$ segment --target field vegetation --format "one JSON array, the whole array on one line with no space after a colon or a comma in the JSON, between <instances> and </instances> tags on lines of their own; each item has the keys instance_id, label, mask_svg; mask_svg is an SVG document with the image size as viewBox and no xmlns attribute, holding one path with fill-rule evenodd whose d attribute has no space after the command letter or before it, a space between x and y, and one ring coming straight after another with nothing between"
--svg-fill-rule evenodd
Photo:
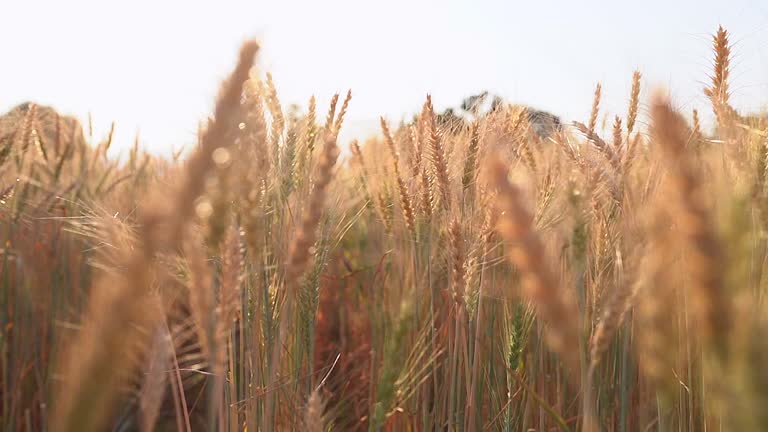
<instances>
[{"instance_id":1,"label":"field vegetation","mask_svg":"<svg viewBox=\"0 0 768 432\"><path fill-rule=\"evenodd\" d=\"M349 143L337 142L353 93L335 95L330 107L317 107L313 97L302 111L284 111L270 75L254 67L259 47L246 41L190 154L161 159L136 146L122 160L107 157L112 135L100 140L75 120L34 104L24 104L0 119L0 429L7 431L416 431L768 431L768 315L764 303L768 281L768 119L741 112L729 102L730 42L722 27L713 36L713 68L706 92L717 122L712 130L702 128L698 111L679 112L662 90L652 89L636 71L624 113L602 113L600 84L596 85L590 117L582 123L553 122L542 132L528 108L501 102L455 115L436 114L431 95L408 122L382 118L379 136Z\"/></svg>"}]
</instances>

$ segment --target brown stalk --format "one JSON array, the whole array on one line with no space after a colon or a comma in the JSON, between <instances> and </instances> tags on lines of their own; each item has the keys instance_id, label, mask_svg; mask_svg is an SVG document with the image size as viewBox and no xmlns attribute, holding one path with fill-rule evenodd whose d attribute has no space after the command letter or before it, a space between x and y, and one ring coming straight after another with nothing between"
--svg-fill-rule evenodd
<instances>
[{"instance_id":1,"label":"brown stalk","mask_svg":"<svg viewBox=\"0 0 768 432\"><path fill-rule=\"evenodd\" d=\"M591 129L582 123L574 121L573 124L587 139L600 153L604 155L616 172L618 172L620 167L619 168L620 160L615 149L610 146Z\"/></svg>"},{"instance_id":2,"label":"brown stalk","mask_svg":"<svg viewBox=\"0 0 768 432\"><path fill-rule=\"evenodd\" d=\"M479 153L479 143L480 139L479 132L479 122L474 122L472 126L469 145L468 146L463 170L462 183L463 190L466 192L470 187L474 185L477 176Z\"/></svg>"},{"instance_id":3,"label":"brown stalk","mask_svg":"<svg viewBox=\"0 0 768 432\"><path fill-rule=\"evenodd\" d=\"M715 232L712 217L706 203L701 184L701 177L692 154L686 146L689 133L683 118L673 110L667 98L658 94L654 99L652 106L653 137L664 152L669 169L670 188L675 198L672 202L678 233L687 253L686 266L691 281L690 286L696 328L705 342L709 343L723 353L728 340L732 322L728 296L724 289L722 248Z\"/></svg>"},{"instance_id":4,"label":"brown stalk","mask_svg":"<svg viewBox=\"0 0 768 432\"><path fill-rule=\"evenodd\" d=\"M730 71L730 58L731 50L729 40L728 33L721 25L717 32L713 37L713 45L715 53L714 70L711 80L711 85L705 89L705 94L710 98L714 112L721 127L725 127L732 118L733 110L729 104L729 99L730 95L728 82Z\"/></svg>"},{"instance_id":5,"label":"brown stalk","mask_svg":"<svg viewBox=\"0 0 768 432\"><path fill-rule=\"evenodd\" d=\"M150 432L154 430L155 424L159 416L161 407L168 383L168 375L167 371L171 369L171 355L169 346L172 341L164 323L156 326L148 352L148 356L142 388L139 400L139 407L141 414L141 431ZM158 301L156 305L159 309L161 306Z\"/></svg>"},{"instance_id":6,"label":"brown stalk","mask_svg":"<svg viewBox=\"0 0 768 432\"><path fill-rule=\"evenodd\" d=\"M668 234L670 227L670 215L658 205L653 211L652 218L647 229L649 240L649 248L640 265L640 277L637 282L637 289L643 295L638 295L638 320L637 345L640 358L639 365L643 373L659 391L662 397L666 397L674 387L674 377L671 372L675 366L675 359L678 348L678 337L675 326L670 324L670 317L675 316L675 293L669 289L670 281L670 271L676 263L672 251L674 247Z\"/></svg>"},{"instance_id":7,"label":"brown stalk","mask_svg":"<svg viewBox=\"0 0 768 432\"><path fill-rule=\"evenodd\" d=\"M622 137L622 122L620 117L616 116L614 121L613 128L613 140L612 145L614 149L617 153L621 153L623 144ZM621 160L620 156L618 159Z\"/></svg>"},{"instance_id":8,"label":"brown stalk","mask_svg":"<svg viewBox=\"0 0 768 432\"><path fill-rule=\"evenodd\" d=\"M272 163L275 167L279 166L280 144L283 133L285 129L285 118L271 74L267 72L266 77L266 90L260 81L258 84L259 93L263 96L272 119L270 127L270 148Z\"/></svg>"},{"instance_id":9,"label":"brown stalk","mask_svg":"<svg viewBox=\"0 0 768 432\"><path fill-rule=\"evenodd\" d=\"M592 106L588 125L588 129L589 133L594 135L596 132L597 117L598 117L600 101L601 99L601 84L597 83L594 94L593 102Z\"/></svg>"},{"instance_id":10,"label":"brown stalk","mask_svg":"<svg viewBox=\"0 0 768 432\"><path fill-rule=\"evenodd\" d=\"M325 432L325 427L323 419L323 410L324 410L322 397L320 394L319 388L316 388L311 394L307 404L305 415L305 432Z\"/></svg>"},{"instance_id":11,"label":"brown stalk","mask_svg":"<svg viewBox=\"0 0 768 432\"><path fill-rule=\"evenodd\" d=\"M441 206L445 210L449 210L451 205L449 179L447 162L444 149L438 129L437 131L436 117L432 103L431 96L429 94L425 105L427 116L425 120L427 123L429 135L428 139L431 151L430 155L432 163Z\"/></svg>"},{"instance_id":12,"label":"brown stalk","mask_svg":"<svg viewBox=\"0 0 768 432\"><path fill-rule=\"evenodd\" d=\"M206 132L196 153L191 157L172 214L148 210L141 216L142 242L128 253L125 259L125 275L110 275L99 280L99 289L94 289L83 329L73 342L70 349L65 355L63 376L67 377L60 391L52 425L55 430L65 431L86 430L99 430L107 419L118 389L125 378L123 371L130 370L131 359L122 354L124 348L140 337L137 330L151 323L154 317L142 312L150 285L150 276L156 251L179 250L187 224L194 212L194 200L203 193L205 175L213 168L212 154L218 146L225 145L237 123L229 123L237 117L242 89L259 45L249 40L241 48L239 61L233 73L223 86L215 110L215 118ZM170 231L167 237L159 235L166 229Z\"/></svg>"},{"instance_id":13,"label":"brown stalk","mask_svg":"<svg viewBox=\"0 0 768 432\"><path fill-rule=\"evenodd\" d=\"M409 131L411 138L411 143L413 147L411 154L412 154L412 166L411 164L412 174L413 178L418 178L420 174L421 170L422 156L423 150L422 141L419 133L419 129L416 125L412 125L409 127Z\"/></svg>"},{"instance_id":14,"label":"brown stalk","mask_svg":"<svg viewBox=\"0 0 768 432\"><path fill-rule=\"evenodd\" d=\"M700 119L699 114L697 109L692 109L692 120L693 138L692 140L695 146L698 147L701 139L702 139L702 132Z\"/></svg>"},{"instance_id":15,"label":"brown stalk","mask_svg":"<svg viewBox=\"0 0 768 432\"><path fill-rule=\"evenodd\" d=\"M37 106L36 104L30 104L25 115L21 125L20 133L17 132L18 141L13 145L17 148L21 148L22 152L26 152L33 135L35 120L36 120Z\"/></svg>"},{"instance_id":16,"label":"brown stalk","mask_svg":"<svg viewBox=\"0 0 768 432\"><path fill-rule=\"evenodd\" d=\"M314 95L310 97L308 111L306 118L306 135L305 140L306 144L304 150L310 155L314 150L314 145L316 138L317 133L316 128L316 100Z\"/></svg>"},{"instance_id":17,"label":"brown stalk","mask_svg":"<svg viewBox=\"0 0 768 432\"><path fill-rule=\"evenodd\" d=\"M211 266L209 265L202 239L198 233L190 229L185 237L183 247L189 274L189 307L198 333L198 337L203 353L208 359L212 361L213 337L213 312L215 304Z\"/></svg>"},{"instance_id":18,"label":"brown stalk","mask_svg":"<svg viewBox=\"0 0 768 432\"><path fill-rule=\"evenodd\" d=\"M235 69L222 86L215 107L213 120L201 136L200 145L195 153L188 160L181 187L174 200L173 215L174 222L169 225L170 234L166 245L169 250L178 250L182 240L186 222L191 219L195 211L196 200L204 192L207 175L214 167L213 153L219 148L225 149L233 144L234 134L238 127L239 121L241 116L240 99L259 45L254 41L247 41L241 48L239 60Z\"/></svg>"},{"instance_id":19,"label":"brown stalk","mask_svg":"<svg viewBox=\"0 0 768 432\"><path fill-rule=\"evenodd\" d=\"M218 334L222 335L229 330L232 325L233 320L237 318L236 314L240 309L241 294L240 289L242 274L243 263L239 232L235 225L231 225L227 231L222 250L222 260L221 283L219 305L220 313Z\"/></svg>"},{"instance_id":20,"label":"brown stalk","mask_svg":"<svg viewBox=\"0 0 768 432\"><path fill-rule=\"evenodd\" d=\"M464 303L464 298L465 294L464 290L466 253L465 249L463 232L461 224L458 219L453 219L449 225L448 233L451 256L451 283L455 300L458 303Z\"/></svg>"},{"instance_id":21,"label":"brown stalk","mask_svg":"<svg viewBox=\"0 0 768 432\"><path fill-rule=\"evenodd\" d=\"M285 274L285 296L283 305L280 311L280 321L276 331L275 343L272 348L271 367L268 384L270 389L276 389L278 374L281 365L282 350L286 345L294 312L295 303L297 299L301 275L309 268L312 260L312 248L316 241L316 230L322 216L328 186L332 178L333 170L338 157L338 150L335 137L332 133L327 133L322 154L318 166L311 193L298 231L290 246ZM263 429L272 431L273 413L273 403L267 400ZM274 397L274 392L270 392L270 398Z\"/></svg>"},{"instance_id":22,"label":"brown stalk","mask_svg":"<svg viewBox=\"0 0 768 432\"><path fill-rule=\"evenodd\" d=\"M640 134L636 133L633 137L628 137L626 149L622 165L622 174L626 180L626 176L627 176L637 154L637 150L640 144L642 138Z\"/></svg>"},{"instance_id":23,"label":"brown stalk","mask_svg":"<svg viewBox=\"0 0 768 432\"><path fill-rule=\"evenodd\" d=\"M530 171L535 176L538 170L532 147L530 142L531 136L528 132L530 128L530 123L528 120L529 112L526 107L519 107L510 114L509 138L516 143L516 152Z\"/></svg>"},{"instance_id":24,"label":"brown stalk","mask_svg":"<svg viewBox=\"0 0 768 432\"><path fill-rule=\"evenodd\" d=\"M390 131L385 119L381 116L380 121L385 140L393 160L393 164L401 206L406 226L412 237L416 235L414 214L410 196L399 169L399 155Z\"/></svg>"},{"instance_id":25,"label":"brown stalk","mask_svg":"<svg viewBox=\"0 0 768 432\"><path fill-rule=\"evenodd\" d=\"M632 133L634 129L638 111L640 90L641 73L638 71L634 71L632 81L632 87L630 96L629 111L628 109L626 128L627 126L627 136L629 137Z\"/></svg>"},{"instance_id":26,"label":"brown stalk","mask_svg":"<svg viewBox=\"0 0 768 432\"><path fill-rule=\"evenodd\" d=\"M332 127L333 127L336 109L339 97L339 94L334 94L332 98L330 103L329 110L326 116L326 121L324 126L324 130L328 132L332 131Z\"/></svg>"},{"instance_id":27,"label":"brown stalk","mask_svg":"<svg viewBox=\"0 0 768 432\"><path fill-rule=\"evenodd\" d=\"M592 337L590 348L591 367L595 367L600 362L600 358L609 345L611 340L621 327L624 318L629 307L633 292L632 286L627 284L623 284L615 289L611 294L608 302L603 308L602 315L596 327Z\"/></svg>"},{"instance_id":28,"label":"brown stalk","mask_svg":"<svg viewBox=\"0 0 768 432\"><path fill-rule=\"evenodd\" d=\"M350 88L347 93L333 127L333 134L337 137L343 123L344 117L347 111L349 103L352 97L352 92Z\"/></svg>"},{"instance_id":29,"label":"brown stalk","mask_svg":"<svg viewBox=\"0 0 768 432\"><path fill-rule=\"evenodd\" d=\"M426 166L422 166L421 172L419 177L419 181L421 194L421 211L423 216L426 221L431 221L433 210L433 202L434 200L432 190L432 181L428 174Z\"/></svg>"},{"instance_id":30,"label":"brown stalk","mask_svg":"<svg viewBox=\"0 0 768 432\"><path fill-rule=\"evenodd\" d=\"M574 372L579 371L579 345L578 332L579 326L578 313L574 307L563 299L557 279L548 264L543 244L534 229L532 215L522 204L522 194L518 188L510 183L507 177L507 166L498 157L490 162L489 173L497 191L496 207L499 213L496 230L507 243L507 256L520 273L522 293L537 307L538 315L547 324L546 340L551 350L561 355L567 366Z\"/></svg>"},{"instance_id":31,"label":"brown stalk","mask_svg":"<svg viewBox=\"0 0 768 432\"><path fill-rule=\"evenodd\" d=\"M262 98L253 82L249 80L244 90L244 128L240 130L239 140L240 148L245 157L234 159L235 167L240 178L240 216L250 261L254 263L258 262L261 249L259 242L262 220L262 212L260 207L263 197L263 183L270 170L271 163L267 141L267 131Z\"/></svg>"},{"instance_id":32,"label":"brown stalk","mask_svg":"<svg viewBox=\"0 0 768 432\"><path fill-rule=\"evenodd\" d=\"M321 218L328 186L332 178L332 172L338 156L338 150L334 136L328 136L325 141L323 151L314 181L314 186L297 235L290 248L286 272L286 285L289 290L294 288L300 275L307 269L311 261L310 248L314 245L316 238L316 228Z\"/></svg>"}]
</instances>

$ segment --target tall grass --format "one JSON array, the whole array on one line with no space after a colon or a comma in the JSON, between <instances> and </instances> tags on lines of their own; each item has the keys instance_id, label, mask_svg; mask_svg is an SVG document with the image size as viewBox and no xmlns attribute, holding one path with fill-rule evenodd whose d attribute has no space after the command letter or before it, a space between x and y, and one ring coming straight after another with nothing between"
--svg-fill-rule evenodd
<instances>
[{"instance_id":1,"label":"tall grass","mask_svg":"<svg viewBox=\"0 0 768 432\"><path fill-rule=\"evenodd\" d=\"M721 27L714 37L714 72L705 92L717 123L711 132L703 129L696 109L689 122L661 92L649 98L640 72L634 72L626 116L614 115L608 128L600 128L602 86L597 84L589 118L542 136L523 107L502 105L456 123L435 112L431 95L411 121L397 125L381 118L382 136L349 143L350 157L340 161L338 137L353 94L334 95L324 120L313 95L305 112L284 111L272 76L253 69L258 45L246 42L195 148L185 160L159 158L134 147L124 161L107 158L112 134L98 143L73 120L34 104L21 107L0 121L0 284L0 391L2 431L384 430L517 431L764 431L768 426L767 324L764 300L768 251L768 120L739 113L729 100L730 35Z\"/></svg>"}]
</instances>

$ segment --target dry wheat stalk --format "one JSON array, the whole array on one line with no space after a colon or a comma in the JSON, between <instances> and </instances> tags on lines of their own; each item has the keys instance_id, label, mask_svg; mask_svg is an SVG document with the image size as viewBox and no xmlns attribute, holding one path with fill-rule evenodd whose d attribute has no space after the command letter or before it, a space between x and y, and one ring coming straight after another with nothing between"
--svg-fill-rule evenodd
<instances>
[{"instance_id":1,"label":"dry wheat stalk","mask_svg":"<svg viewBox=\"0 0 768 432\"><path fill-rule=\"evenodd\" d=\"M729 98L730 96L728 79L730 72L730 46L727 32L721 25L717 32L713 37L713 42L715 54L714 67L714 72L711 78L712 83L709 87L705 88L705 94L710 98L714 112L720 125L725 125L727 118L730 114Z\"/></svg>"},{"instance_id":2,"label":"dry wheat stalk","mask_svg":"<svg viewBox=\"0 0 768 432\"><path fill-rule=\"evenodd\" d=\"M16 133L17 142L13 143L16 148L20 148L25 153L34 135L34 127L37 115L37 104L30 104L25 115L20 129L20 133Z\"/></svg>"},{"instance_id":3,"label":"dry wheat stalk","mask_svg":"<svg viewBox=\"0 0 768 432\"><path fill-rule=\"evenodd\" d=\"M465 191L474 185L477 175L479 155L479 144L480 140L479 131L479 122L474 122L472 125L469 145L467 149L464 166L462 180L462 186Z\"/></svg>"},{"instance_id":4,"label":"dry wheat stalk","mask_svg":"<svg viewBox=\"0 0 768 432\"><path fill-rule=\"evenodd\" d=\"M172 342L164 323L156 326L152 337L152 341L149 347L145 370L146 370L139 399L139 407L141 415L141 431L146 432L153 431L158 418L168 382L168 371L171 367L170 346ZM159 297L153 302L156 310L151 313L162 314L162 306Z\"/></svg>"},{"instance_id":5,"label":"dry wheat stalk","mask_svg":"<svg viewBox=\"0 0 768 432\"><path fill-rule=\"evenodd\" d=\"M633 292L633 287L626 283L615 287L609 295L608 303L602 308L602 315L598 322L591 339L590 348L590 367L594 368L599 364L602 355L609 346L611 341L621 326L626 313L630 306L630 302Z\"/></svg>"},{"instance_id":6,"label":"dry wheat stalk","mask_svg":"<svg viewBox=\"0 0 768 432\"><path fill-rule=\"evenodd\" d=\"M649 239L648 251L641 262L636 288L639 306L638 311L639 324L637 335L637 345L640 358L639 364L644 374L664 395L673 379L671 372L674 366L678 348L678 339L674 323L670 324L670 317L675 316L675 293L670 288L670 270L675 263L668 233L670 216L661 206L655 206L653 210L652 218L647 228L647 235Z\"/></svg>"},{"instance_id":7,"label":"dry wheat stalk","mask_svg":"<svg viewBox=\"0 0 768 432\"><path fill-rule=\"evenodd\" d=\"M421 194L421 211L422 215L427 222L431 221L433 210L433 201L434 201L432 189L432 181L428 174L426 166L423 164L419 178L419 182Z\"/></svg>"},{"instance_id":8,"label":"dry wheat stalk","mask_svg":"<svg viewBox=\"0 0 768 432\"><path fill-rule=\"evenodd\" d=\"M686 262L691 281L690 286L697 329L703 339L720 349L725 347L731 327L731 316L728 297L724 291L722 250L701 190L701 179L691 154L685 146L689 134L684 119L673 110L667 98L659 94L654 99L651 110L653 125L653 136L658 145L664 150L670 170L671 191L675 194L673 214L676 218L681 239L687 250Z\"/></svg>"},{"instance_id":9,"label":"dry wheat stalk","mask_svg":"<svg viewBox=\"0 0 768 432\"><path fill-rule=\"evenodd\" d=\"M271 163L267 141L267 127L264 115L262 98L251 78L246 84L243 95L244 125L238 138L240 149L244 154L244 158L235 158L235 167L238 172L240 180L240 210L241 222L245 235L245 240L251 262L257 262L262 249L259 244L262 214L260 206L264 195L264 181L270 170Z\"/></svg>"},{"instance_id":10,"label":"dry wheat stalk","mask_svg":"<svg viewBox=\"0 0 768 432\"><path fill-rule=\"evenodd\" d=\"M613 127L613 140L612 145L617 153L621 153L623 143L622 140L622 122L620 116L615 116ZM619 156L617 159L621 159Z\"/></svg>"},{"instance_id":11,"label":"dry wheat stalk","mask_svg":"<svg viewBox=\"0 0 768 432\"><path fill-rule=\"evenodd\" d=\"M178 250L189 222L194 212L194 200L203 193L205 176L213 167L212 153L220 146L231 144L232 132L236 128L242 91L259 45L249 40L241 48L238 62L232 74L223 85L215 109L215 116L201 140L201 145L189 160L181 188L175 197L175 204L171 213L147 210L140 216L141 244L126 253L124 260L125 275L107 275L96 281L100 289L94 289L83 329L72 344L63 362L67 379L62 385L54 415L53 427L59 431L99 430L105 421L115 394L125 377L124 371L130 370L131 359L122 351L142 336L137 330L159 318L143 313L157 252ZM170 230L167 236L162 235L165 230Z\"/></svg>"},{"instance_id":12,"label":"dry wheat stalk","mask_svg":"<svg viewBox=\"0 0 768 432\"><path fill-rule=\"evenodd\" d=\"M458 219L454 218L449 224L448 233L451 257L451 282L453 289L453 293L455 301L460 304L464 302L465 270L466 252L464 242L464 236L461 223Z\"/></svg>"},{"instance_id":13,"label":"dry wheat stalk","mask_svg":"<svg viewBox=\"0 0 768 432\"><path fill-rule=\"evenodd\" d=\"M272 348L271 369L269 376L269 387L274 388L277 384L278 372L281 366L282 351L286 345L294 309L298 294L300 278L312 262L312 248L316 241L316 230L322 216L328 186L332 178L333 170L338 157L338 149L335 136L327 131L322 154L318 164L313 188L311 192L297 233L290 246L285 273L285 299L280 314L280 322L276 330L275 344ZM274 420L272 414L272 403L267 403L267 410L264 420L264 429L269 422Z\"/></svg>"},{"instance_id":14,"label":"dry wheat stalk","mask_svg":"<svg viewBox=\"0 0 768 432\"><path fill-rule=\"evenodd\" d=\"M306 149L310 155L313 152L316 134L316 100L314 95L310 97L307 116L306 117L306 138L305 136L306 144Z\"/></svg>"},{"instance_id":15,"label":"dry wheat stalk","mask_svg":"<svg viewBox=\"0 0 768 432\"><path fill-rule=\"evenodd\" d=\"M418 128L414 125L410 125L407 129L407 133L409 137L409 142L411 146L410 152L410 156L408 159L409 165L411 169L411 175L413 179L418 178L420 172L422 160L422 148L420 138L418 135Z\"/></svg>"},{"instance_id":16,"label":"dry wheat stalk","mask_svg":"<svg viewBox=\"0 0 768 432\"><path fill-rule=\"evenodd\" d=\"M692 123L693 133L694 137L699 138L702 136L701 124L700 121L699 114L697 109L693 109L692 112Z\"/></svg>"},{"instance_id":17,"label":"dry wheat stalk","mask_svg":"<svg viewBox=\"0 0 768 432\"><path fill-rule=\"evenodd\" d=\"M534 134L529 134L530 124L528 120L528 109L524 107L520 109L520 110L511 130L512 139L519 142L518 148L518 152L523 156L523 160L527 167L535 177L538 170L533 148L537 146L535 140L538 139L538 135ZM534 141L532 146L531 141Z\"/></svg>"},{"instance_id":18,"label":"dry wheat stalk","mask_svg":"<svg viewBox=\"0 0 768 432\"><path fill-rule=\"evenodd\" d=\"M546 339L551 349L561 355L574 374L579 370L579 341L578 337L579 321L577 312L571 303L565 301L560 291L558 282L547 261L543 244L533 229L531 213L523 206L521 193L516 186L512 185L507 178L507 167L498 157L490 162L489 171L493 184L497 188L496 207L499 213L496 230L507 243L507 256L520 273L522 290L525 296L529 298L537 309L539 317L547 324Z\"/></svg>"},{"instance_id":19,"label":"dry wheat stalk","mask_svg":"<svg viewBox=\"0 0 768 432\"><path fill-rule=\"evenodd\" d=\"M307 404L305 415L305 432L325 432L325 425L323 419L324 404L318 388L311 393L311 394Z\"/></svg>"},{"instance_id":20,"label":"dry wheat stalk","mask_svg":"<svg viewBox=\"0 0 768 432\"><path fill-rule=\"evenodd\" d=\"M347 93L335 122L333 126L333 134L337 137L343 123L344 117L347 111L349 103L352 97L352 92L350 88Z\"/></svg>"},{"instance_id":21,"label":"dry wheat stalk","mask_svg":"<svg viewBox=\"0 0 768 432\"><path fill-rule=\"evenodd\" d=\"M323 128L326 132L332 131L332 127L333 127L336 109L339 97L339 94L334 94L331 100L328 112L326 116L326 120L325 124Z\"/></svg>"},{"instance_id":22,"label":"dry wheat stalk","mask_svg":"<svg viewBox=\"0 0 768 432\"><path fill-rule=\"evenodd\" d=\"M273 165L277 168L279 166L280 144L285 127L285 119L284 115L271 74L267 72L266 77L266 102L272 118L270 134L270 148Z\"/></svg>"},{"instance_id":23,"label":"dry wheat stalk","mask_svg":"<svg viewBox=\"0 0 768 432\"><path fill-rule=\"evenodd\" d=\"M440 201L440 206L445 210L451 209L451 199L449 181L448 167L444 148L440 134L437 129L436 117L432 103L431 97L429 94L425 105L426 111L426 119L429 135L428 140L430 148L430 156L433 166L434 174L438 191L438 194L433 194L433 198L439 197Z\"/></svg>"},{"instance_id":24,"label":"dry wheat stalk","mask_svg":"<svg viewBox=\"0 0 768 432\"><path fill-rule=\"evenodd\" d=\"M395 177L397 184L400 201L406 226L412 237L416 235L415 220L410 196L399 169L399 155L389 128L385 119L381 116L380 122L385 141L392 157Z\"/></svg>"},{"instance_id":25,"label":"dry wheat stalk","mask_svg":"<svg viewBox=\"0 0 768 432\"><path fill-rule=\"evenodd\" d=\"M601 99L601 84L597 82L595 89L593 101L587 130L588 130L591 135L595 135L596 131L597 120L599 111L599 107Z\"/></svg>"},{"instance_id":26,"label":"dry wheat stalk","mask_svg":"<svg viewBox=\"0 0 768 432\"><path fill-rule=\"evenodd\" d=\"M311 192L299 230L290 248L286 271L286 285L289 290L295 288L298 278L308 267L311 260L310 249L314 244L316 239L316 228L321 218L328 186L332 178L333 170L338 157L338 149L334 135L326 136L322 153L314 180L314 187Z\"/></svg>"},{"instance_id":27,"label":"dry wheat stalk","mask_svg":"<svg viewBox=\"0 0 768 432\"><path fill-rule=\"evenodd\" d=\"M629 110L628 110L626 126L628 139L633 132L638 112L640 91L641 77L641 73L638 71L634 71L632 81L632 86L630 96Z\"/></svg>"},{"instance_id":28,"label":"dry wheat stalk","mask_svg":"<svg viewBox=\"0 0 768 432\"><path fill-rule=\"evenodd\" d=\"M626 183L626 178L634 162L637 152L639 146L642 138L640 134L636 133L633 137L628 137L628 140L625 153L624 158L622 165L622 175L624 176L624 180Z\"/></svg>"},{"instance_id":29,"label":"dry wheat stalk","mask_svg":"<svg viewBox=\"0 0 768 432\"><path fill-rule=\"evenodd\" d=\"M574 121L573 124L593 145L606 158L613 168L615 172L619 172L620 168L620 159L615 149L607 144L603 139L587 126L582 123Z\"/></svg>"},{"instance_id":30,"label":"dry wheat stalk","mask_svg":"<svg viewBox=\"0 0 768 432\"><path fill-rule=\"evenodd\" d=\"M237 131L241 113L240 99L258 48L258 44L252 40L244 44L240 52L240 58L234 71L223 85L219 94L214 112L214 118L201 137L200 145L195 153L188 160L181 186L174 200L173 214L175 221L169 225L170 233L167 244L169 250L178 250L181 243L186 221L190 220L195 211L196 200L204 191L207 175L214 167L213 153L220 148L225 149L233 144L235 131Z\"/></svg>"},{"instance_id":31,"label":"dry wheat stalk","mask_svg":"<svg viewBox=\"0 0 768 432\"><path fill-rule=\"evenodd\" d=\"M213 331L214 333L212 312L215 306L215 302L211 269L206 256L202 238L199 233L190 229L185 237L183 248L189 274L188 286L189 290L189 306L203 353L208 359L212 359Z\"/></svg>"},{"instance_id":32,"label":"dry wheat stalk","mask_svg":"<svg viewBox=\"0 0 768 432\"><path fill-rule=\"evenodd\" d=\"M223 335L229 330L232 324L233 320L237 318L236 314L241 308L241 296L240 287L242 280L243 257L239 231L233 223L227 231L222 249L222 265L219 298L218 334Z\"/></svg>"}]
</instances>

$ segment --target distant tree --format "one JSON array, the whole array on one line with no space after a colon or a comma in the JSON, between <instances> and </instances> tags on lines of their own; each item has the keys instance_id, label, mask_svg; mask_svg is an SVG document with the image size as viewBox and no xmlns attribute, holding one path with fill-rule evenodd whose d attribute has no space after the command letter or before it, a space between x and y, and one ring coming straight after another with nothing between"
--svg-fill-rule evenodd
<instances>
[{"instance_id":1,"label":"distant tree","mask_svg":"<svg viewBox=\"0 0 768 432\"><path fill-rule=\"evenodd\" d=\"M466 127L467 126L467 122L464 117L457 115L453 108L448 108L441 113L437 114L437 123L445 130L452 132L456 132Z\"/></svg>"},{"instance_id":2,"label":"distant tree","mask_svg":"<svg viewBox=\"0 0 768 432\"><path fill-rule=\"evenodd\" d=\"M467 127L471 121L484 117L505 107L520 106L506 103L502 98L487 91L483 91L477 94L469 96L463 99L457 112L454 108L448 108L438 115L438 122L442 127L452 131L456 131ZM527 111L528 119L534 132L543 139L562 129L562 123L559 117L548 112L530 107L524 106Z\"/></svg>"},{"instance_id":3,"label":"distant tree","mask_svg":"<svg viewBox=\"0 0 768 432\"><path fill-rule=\"evenodd\" d=\"M559 117L548 112L527 107L528 119L531 126L536 133L542 138L546 138L562 129L561 119Z\"/></svg>"}]
</instances>

